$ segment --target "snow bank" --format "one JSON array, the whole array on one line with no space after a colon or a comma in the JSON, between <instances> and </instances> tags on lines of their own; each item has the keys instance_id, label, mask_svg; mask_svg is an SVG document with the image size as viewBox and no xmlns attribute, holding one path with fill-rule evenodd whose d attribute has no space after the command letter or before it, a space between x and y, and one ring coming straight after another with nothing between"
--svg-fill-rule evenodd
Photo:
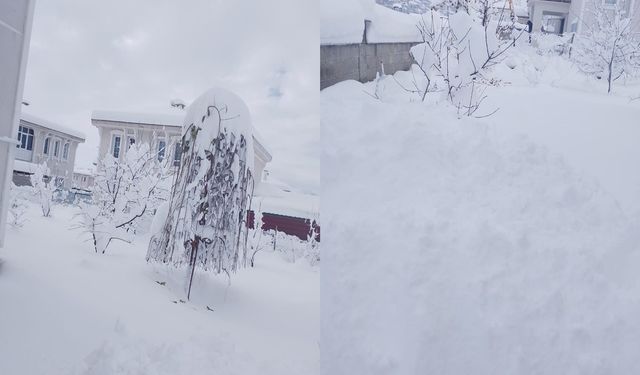
<instances>
[{"instance_id":1,"label":"snow bank","mask_svg":"<svg viewBox=\"0 0 640 375\"><path fill-rule=\"evenodd\" d=\"M561 158L523 136L506 135L476 120L456 120L450 108L419 103L381 103L364 94L371 86L348 81L322 91L323 135L323 246L322 297L323 372L334 374L364 373L369 374L558 374L633 373L637 368L640 303L640 236L637 222L632 222L598 183L577 173Z\"/></svg>"},{"instance_id":2,"label":"snow bank","mask_svg":"<svg viewBox=\"0 0 640 375\"><path fill-rule=\"evenodd\" d=\"M368 43L417 42L422 40L416 26L421 19L419 15L401 13L377 4L372 0L330 0L321 2L320 22L321 26L321 44L325 45L336 44L346 44L361 43L363 39L365 20L371 20L371 25L367 37Z\"/></svg>"},{"instance_id":3,"label":"snow bank","mask_svg":"<svg viewBox=\"0 0 640 375\"><path fill-rule=\"evenodd\" d=\"M237 272L230 286L226 278L199 272L193 281L197 283L191 302L182 303L184 271L158 265L150 265L144 260L148 237L139 235L133 244L114 243L106 255L97 256L93 251L91 241L69 228L79 210L75 207L59 206L53 212L53 218L43 218L37 206L30 204L25 224L21 229L8 228L5 247L0 250L0 374L99 375L105 374L188 375L213 374L274 375L319 374L318 324L319 320L319 270L302 261L292 264L282 259L282 255L268 250L260 252L253 269Z\"/></svg>"}]
</instances>

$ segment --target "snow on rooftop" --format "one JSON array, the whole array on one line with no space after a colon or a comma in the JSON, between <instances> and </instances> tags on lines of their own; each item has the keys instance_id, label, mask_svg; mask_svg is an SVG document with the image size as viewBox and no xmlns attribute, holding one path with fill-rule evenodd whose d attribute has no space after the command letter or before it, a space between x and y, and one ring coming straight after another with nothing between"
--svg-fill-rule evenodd
<instances>
[{"instance_id":1,"label":"snow on rooftop","mask_svg":"<svg viewBox=\"0 0 640 375\"><path fill-rule=\"evenodd\" d=\"M21 113L21 120L37 125L78 138L82 139L83 142L86 138L84 133L74 129L64 126L58 124L41 118L33 115L23 111Z\"/></svg>"},{"instance_id":2,"label":"snow on rooftop","mask_svg":"<svg viewBox=\"0 0 640 375\"><path fill-rule=\"evenodd\" d=\"M321 2L321 45L362 43L365 20L371 21L367 37L369 43L419 42L423 40L416 26L421 21L421 16L416 14L407 14L396 11L375 3L371 0L344 1L340 0L329 0Z\"/></svg>"},{"instance_id":3,"label":"snow on rooftop","mask_svg":"<svg viewBox=\"0 0 640 375\"><path fill-rule=\"evenodd\" d=\"M147 113L127 112L99 110L94 110L92 113L92 120L101 120L119 122L146 124L153 125L172 126L181 127L184 117L184 113L177 114Z\"/></svg>"},{"instance_id":4,"label":"snow on rooftop","mask_svg":"<svg viewBox=\"0 0 640 375\"><path fill-rule=\"evenodd\" d=\"M258 184L254 193L252 205L252 209L264 212L308 219L317 219L319 215L319 197L316 195L307 194L295 191L289 186L270 177L268 181L263 181Z\"/></svg>"}]
</instances>

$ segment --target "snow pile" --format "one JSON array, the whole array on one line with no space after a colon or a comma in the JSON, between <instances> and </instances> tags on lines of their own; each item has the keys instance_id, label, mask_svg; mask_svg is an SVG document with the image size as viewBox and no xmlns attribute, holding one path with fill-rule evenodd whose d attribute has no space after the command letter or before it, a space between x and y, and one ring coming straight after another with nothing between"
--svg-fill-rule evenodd
<instances>
[{"instance_id":1,"label":"snow pile","mask_svg":"<svg viewBox=\"0 0 640 375\"><path fill-rule=\"evenodd\" d=\"M457 120L450 109L417 103L383 103L362 93L369 88L350 80L323 91L321 109L323 116L323 197L324 245L322 281L323 372L334 374L364 373L369 374L535 374L635 373L637 367L640 303L640 241L639 222L630 221L613 197L603 191L599 184L575 171L561 158L522 136L505 135L477 120Z\"/></svg>"}]
</instances>

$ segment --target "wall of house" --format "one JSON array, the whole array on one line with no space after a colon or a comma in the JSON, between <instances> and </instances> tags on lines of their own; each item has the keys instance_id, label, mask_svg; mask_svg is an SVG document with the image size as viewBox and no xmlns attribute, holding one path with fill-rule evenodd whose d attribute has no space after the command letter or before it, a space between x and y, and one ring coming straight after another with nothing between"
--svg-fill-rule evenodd
<instances>
[{"instance_id":1,"label":"wall of house","mask_svg":"<svg viewBox=\"0 0 640 375\"><path fill-rule=\"evenodd\" d=\"M20 120L20 125L34 129L34 138L31 159L26 161L36 164L40 164L46 162L52 176L63 178L63 187L67 189L71 188L73 184L72 180L76 154L80 140L63 133L35 124ZM57 157L53 156L54 144L56 140L60 141L59 153ZM50 137L49 154L44 154L44 147L45 139ZM65 143L69 143L69 151L67 159L63 159L63 151ZM14 174L14 180L16 179Z\"/></svg>"},{"instance_id":2,"label":"wall of house","mask_svg":"<svg viewBox=\"0 0 640 375\"><path fill-rule=\"evenodd\" d=\"M368 44L362 43L360 44L332 45L322 45L320 56L321 90L341 81L352 79L362 82L367 82L375 79L377 73L383 73L382 69L384 65L384 74L392 74L400 70L408 70L414 61L409 52L416 43L380 43Z\"/></svg>"},{"instance_id":3,"label":"wall of house","mask_svg":"<svg viewBox=\"0 0 640 375\"><path fill-rule=\"evenodd\" d=\"M156 152L158 148L158 139L161 137L166 140L167 149L164 157L173 158L174 156L175 145L180 139L181 128L177 127L161 127L145 124L118 124L100 120L93 123L98 127L100 139L99 154L101 158L106 154L111 152L112 144L111 140L114 133L130 136L131 135L136 137L136 142L144 142L150 144L153 151ZM255 180L260 183L263 172L267 162L255 152L254 164ZM123 147L120 154L120 159L123 158L126 152L126 147ZM122 138L126 141L126 136Z\"/></svg>"}]
</instances>

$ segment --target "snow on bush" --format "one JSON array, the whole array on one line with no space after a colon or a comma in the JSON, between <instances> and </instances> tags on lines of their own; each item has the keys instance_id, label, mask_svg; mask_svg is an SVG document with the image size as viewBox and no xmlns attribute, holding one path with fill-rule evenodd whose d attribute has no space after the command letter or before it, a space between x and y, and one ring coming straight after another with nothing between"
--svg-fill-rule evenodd
<instances>
[{"instance_id":1,"label":"snow on bush","mask_svg":"<svg viewBox=\"0 0 640 375\"><path fill-rule=\"evenodd\" d=\"M54 180L45 162L40 164L36 165L34 173L30 176L31 184L36 195L38 196L43 216L49 217L51 213L51 209L53 202L53 194L55 189Z\"/></svg>"},{"instance_id":2,"label":"snow on bush","mask_svg":"<svg viewBox=\"0 0 640 375\"><path fill-rule=\"evenodd\" d=\"M443 108L407 103L392 106L367 99L357 82L346 82L323 91L322 105L325 146L323 150L323 213L326 248L322 276L323 372L334 374L362 373L367 374L625 374L637 371L637 338L640 331L640 285L637 271L640 266L640 234L614 201L599 185L577 173L561 159L524 138L502 136L478 121L467 119L457 120Z\"/></svg>"},{"instance_id":3,"label":"snow on bush","mask_svg":"<svg viewBox=\"0 0 640 375\"><path fill-rule=\"evenodd\" d=\"M433 10L418 26L424 42L411 48L411 55L419 66L424 82L416 82L415 87L424 102L429 92L441 92L456 108L459 115L470 116L474 115L486 97L485 92L486 86L494 84L494 80L488 74L489 69L501 61L514 42L510 40L499 40L498 35L502 30L498 22L491 20L486 12L474 12L467 7L466 11L461 11L445 17Z\"/></svg>"},{"instance_id":4,"label":"snow on bush","mask_svg":"<svg viewBox=\"0 0 640 375\"><path fill-rule=\"evenodd\" d=\"M29 196L32 190L27 186L16 186L12 181L10 188L10 202L8 212L9 213L8 220L8 224L15 228L21 228L24 224L26 220L25 215L28 208Z\"/></svg>"},{"instance_id":5,"label":"snow on bush","mask_svg":"<svg viewBox=\"0 0 640 375\"><path fill-rule=\"evenodd\" d=\"M606 79L608 87L610 93L613 82L624 76L635 76L640 69L640 35L634 31L634 22L621 5L603 6L598 0L590 3L588 12L593 22L583 22L585 31L576 38L576 45L574 59L585 73Z\"/></svg>"},{"instance_id":6,"label":"snow on bush","mask_svg":"<svg viewBox=\"0 0 640 375\"><path fill-rule=\"evenodd\" d=\"M142 218L152 215L161 202L168 198L168 189L165 185L169 177L170 163L166 157L163 162L159 161L156 153L152 152L149 145L145 143L133 143L128 149L122 159L116 159L110 154L105 155L101 161L95 179L92 203L81 203L80 221L78 226L91 236L95 251L103 254L113 240L130 241L131 237L135 233Z\"/></svg>"},{"instance_id":7,"label":"snow on bush","mask_svg":"<svg viewBox=\"0 0 640 375\"><path fill-rule=\"evenodd\" d=\"M222 89L211 89L189 105L182 130L182 157L171 192L168 213L161 232L152 234L146 259L180 266L187 265L189 269L187 284L187 298L189 298L195 268L210 270L217 274L225 273L229 276L239 268L246 266L247 256L246 247L248 231L246 223L247 212L250 207L254 184L252 172L253 162L252 126L248 108L237 95Z\"/></svg>"}]
</instances>

